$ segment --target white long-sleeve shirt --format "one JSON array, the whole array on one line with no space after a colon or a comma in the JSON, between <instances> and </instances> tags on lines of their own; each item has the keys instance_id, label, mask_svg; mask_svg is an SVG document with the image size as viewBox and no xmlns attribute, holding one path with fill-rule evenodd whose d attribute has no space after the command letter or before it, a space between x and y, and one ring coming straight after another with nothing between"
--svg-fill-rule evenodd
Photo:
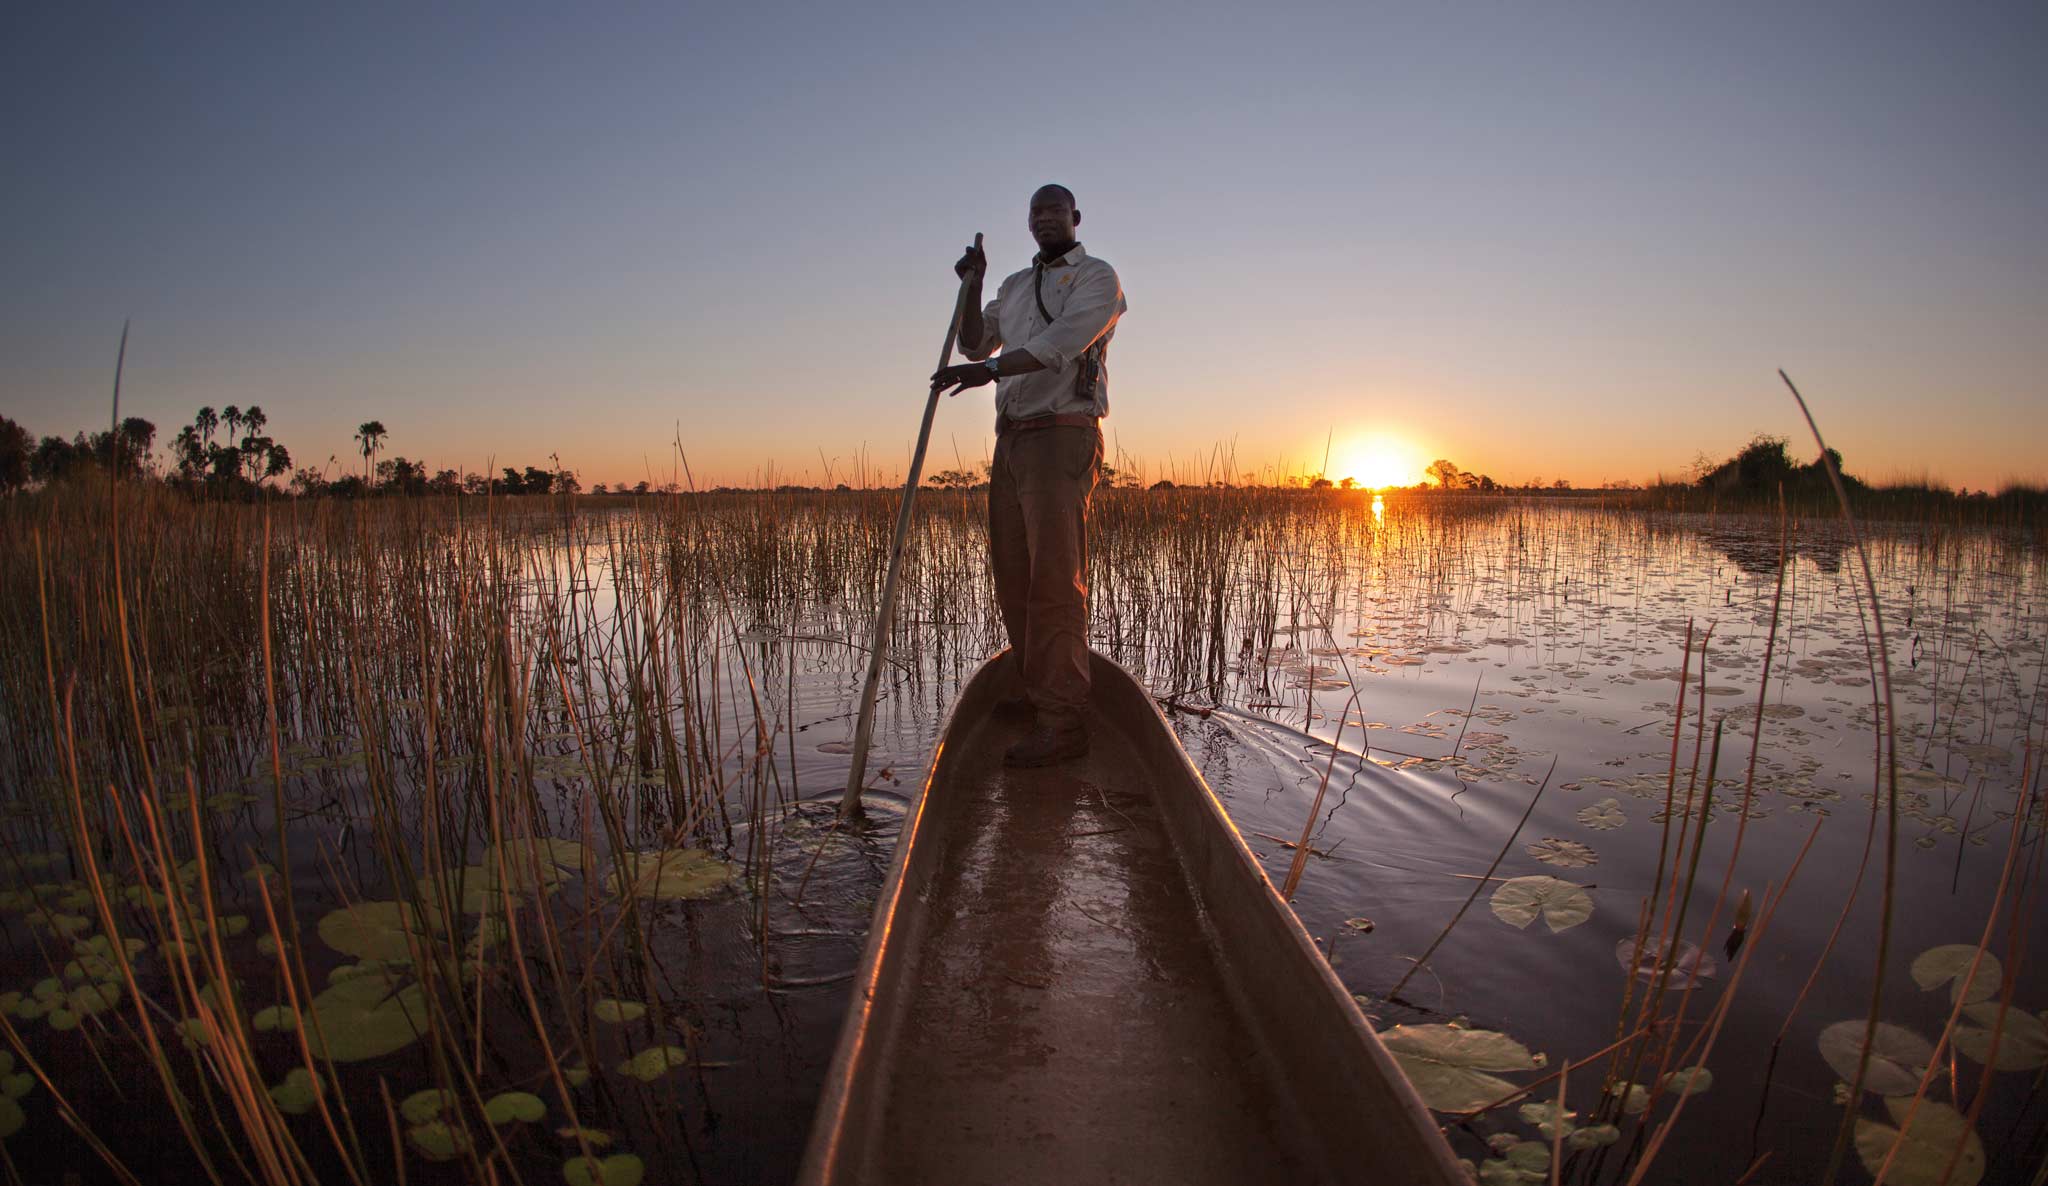
<instances>
[{"instance_id":1,"label":"white long-sleeve shirt","mask_svg":"<svg viewBox=\"0 0 2048 1186\"><path fill-rule=\"evenodd\" d=\"M1109 407L1106 350L1126 305L1118 277L1108 262L1088 254L1079 243L1046 265L1037 290L1052 321L1042 318L1033 291L1038 271L1036 264L1007 276L983 312L983 338L977 343L961 342L965 357L979 362L1005 348L1026 350L1045 367L1041 371L999 377L996 404L999 414L1016 421L1048 414L1106 415ZM1091 401L1077 394L1084 354L1099 343L1104 362Z\"/></svg>"}]
</instances>

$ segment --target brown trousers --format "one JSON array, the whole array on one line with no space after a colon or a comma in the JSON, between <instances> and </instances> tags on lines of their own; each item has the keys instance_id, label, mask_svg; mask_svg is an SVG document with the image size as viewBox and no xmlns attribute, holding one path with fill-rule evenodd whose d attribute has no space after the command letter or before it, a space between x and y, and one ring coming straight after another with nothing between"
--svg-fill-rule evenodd
<instances>
[{"instance_id":1,"label":"brown trousers","mask_svg":"<svg viewBox=\"0 0 2048 1186\"><path fill-rule=\"evenodd\" d=\"M1007 431L999 435L992 464L989 492L989 533L994 586L1007 633L1020 662L1024 688L1044 724L1056 727L1080 722L1091 689L1087 637L1088 509L1104 451L1100 429L1060 426Z\"/></svg>"}]
</instances>

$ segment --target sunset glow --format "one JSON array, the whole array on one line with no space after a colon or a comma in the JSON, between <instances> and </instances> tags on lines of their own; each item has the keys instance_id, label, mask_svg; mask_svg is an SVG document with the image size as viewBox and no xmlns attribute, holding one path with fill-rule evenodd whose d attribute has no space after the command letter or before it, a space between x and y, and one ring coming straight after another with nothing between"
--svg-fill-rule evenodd
<instances>
[{"instance_id":1,"label":"sunset glow","mask_svg":"<svg viewBox=\"0 0 2048 1186\"><path fill-rule=\"evenodd\" d=\"M1333 454L1329 470L1331 481L1340 482L1346 477L1354 479L1358 486L1375 490L1411 485L1424 480L1423 471L1428 462L1422 451L1405 440L1385 434L1376 434L1357 440L1341 453Z\"/></svg>"}]
</instances>

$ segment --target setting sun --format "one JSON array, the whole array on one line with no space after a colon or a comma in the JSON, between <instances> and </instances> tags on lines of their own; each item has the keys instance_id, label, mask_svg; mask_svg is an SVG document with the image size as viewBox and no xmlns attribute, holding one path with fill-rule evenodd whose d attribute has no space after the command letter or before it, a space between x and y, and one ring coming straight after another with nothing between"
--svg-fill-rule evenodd
<instances>
[{"instance_id":1,"label":"setting sun","mask_svg":"<svg viewBox=\"0 0 2048 1186\"><path fill-rule=\"evenodd\" d=\"M1407 441L1387 435L1375 435L1350 442L1330 463L1329 477L1337 483L1348 477L1364 488L1377 489L1411 485L1423 480L1424 457L1422 452Z\"/></svg>"}]
</instances>

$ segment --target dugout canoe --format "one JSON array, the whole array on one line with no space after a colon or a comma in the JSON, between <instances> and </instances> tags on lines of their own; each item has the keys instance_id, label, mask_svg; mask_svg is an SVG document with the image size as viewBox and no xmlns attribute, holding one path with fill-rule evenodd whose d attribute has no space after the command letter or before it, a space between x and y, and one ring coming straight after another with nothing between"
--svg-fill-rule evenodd
<instances>
[{"instance_id":1,"label":"dugout canoe","mask_svg":"<svg viewBox=\"0 0 2048 1186\"><path fill-rule=\"evenodd\" d=\"M1014 679L1007 651L970 678L951 711L923 783L909 806L798 1177L807 1186L1035 1183L1357 1183L1464 1186L1467 1182L1430 1115L1274 887L1142 686L1114 662L1093 656L1094 745L1086 759L1041 770L1005 770L1000 753L1025 727L990 710Z\"/></svg>"}]
</instances>

